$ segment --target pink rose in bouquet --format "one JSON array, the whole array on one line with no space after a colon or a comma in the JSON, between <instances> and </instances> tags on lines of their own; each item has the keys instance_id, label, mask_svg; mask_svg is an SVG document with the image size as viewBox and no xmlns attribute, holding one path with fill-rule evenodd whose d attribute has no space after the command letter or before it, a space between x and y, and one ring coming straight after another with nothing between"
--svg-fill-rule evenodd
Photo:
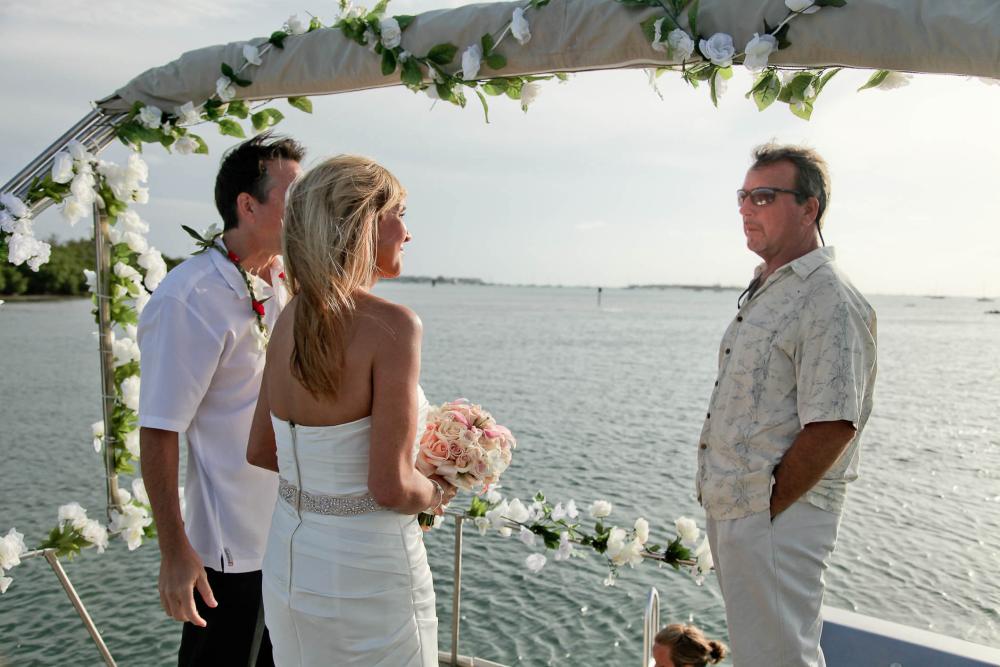
<instances>
[{"instance_id":1,"label":"pink rose in bouquet","mask_svg":"<svg viewBox=\"0 0 1000 667\"><path fill-rule=\"evenodd\" d=\"M509 429L496 423L492 416L480 406L471 403L465 399L458 399L430 410L424 432L420 440L416 466L420 472L427 476L437 474L458 488L471 491L484 491L497 482L500 476L510 464L516 441Z\"/></svg>"}]
</instances>

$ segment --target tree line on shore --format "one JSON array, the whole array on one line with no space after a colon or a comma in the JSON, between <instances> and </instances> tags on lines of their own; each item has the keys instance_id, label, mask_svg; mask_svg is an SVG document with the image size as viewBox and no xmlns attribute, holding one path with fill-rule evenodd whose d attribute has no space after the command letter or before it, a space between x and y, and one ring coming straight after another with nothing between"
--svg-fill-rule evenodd
<instances>
[{"instance_id":1,"label":"tree line on shore","mask_svg":"<svg viewBox=\"0 0 1000 667\"><path fill-rule=\"evenodd\" d=\"M52 238L47 241L52 245L50 261L34 272L24 264L16 266L9 263L6 243L0 243L0 296L39 296L43 295L64 296L82 296L88 294L87 282L84 273L84 269L95 270L95 255L93 239L83 239L60 241ZM175 258L163 257L169 269L181 261Z\"/></svg>"}]
</instances>

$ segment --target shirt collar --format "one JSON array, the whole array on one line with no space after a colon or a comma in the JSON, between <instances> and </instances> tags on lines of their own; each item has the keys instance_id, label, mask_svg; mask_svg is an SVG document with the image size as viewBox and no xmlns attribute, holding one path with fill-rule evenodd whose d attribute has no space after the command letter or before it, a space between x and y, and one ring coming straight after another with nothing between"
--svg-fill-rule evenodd
<instances>
[{"instance_id":1,"label":"shirt collar","mask_svg":"<svg viewBox=\"0 0 1000 667\"><path fill-rule=\"evenodd\" d=\"M831 246L822 246L778 268L772 276L789 270L794 272L798 275L800 279L805 279L817 269L826 264L835 260L835 249ZM761 263L755 268L754 275L755 278L759 276L765 271L766 263Z\"/></svg>"},{"instance_id":2,"label":"shirt collar","mask_svg":"<svg viewBox=\"0 0 1000 667\"><path fill-rule=\"evenodd\" d=\"M231 288L242 298L249 298L248 290L243 278L236 266L229 259L227 255L227 249L221 238L216 239L217 248L211 248L207 250L216 268ZM221 248L222 252L216 249Z\"/></svg>"}]
</instances>

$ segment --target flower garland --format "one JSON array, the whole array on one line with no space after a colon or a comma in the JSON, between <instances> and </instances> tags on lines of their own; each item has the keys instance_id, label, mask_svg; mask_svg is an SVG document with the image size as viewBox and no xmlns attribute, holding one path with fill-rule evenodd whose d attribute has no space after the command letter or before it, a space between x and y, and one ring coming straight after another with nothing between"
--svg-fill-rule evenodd
<instances>
[{"instance_id":1,"label":"flower garland","mask_svg":"<svg viewBox=\"0 0 1000 667\"><path fill-rule=\"evenodd\" d=\"M265 312L264 305L271 297L258 298L258 294L263 282L258 276L249 274L241 265L241 259L234 251L224 249L220 242L223 233L216 225L212 225L204 234L200 234L193 229L185 225L180 226L192 237L200 248L192 254L200 254L210 249L214 249L224 256L234 265L241 276L247 288L251 303L251 309L256 321L256 327L252 329L259 352L265 352L269 340L270 332L264 320ZM277 276L281 280L285 280L285 275L283 271Z\"/></svg>"},{"instance_id":2,"label":"flower garland","mask_svg":"<svg viewBox=\"0 0 1000 667\"><path fill-rule=\"evenodd\" d=\"M699 586L714 565L706 537L699 542L700 531L694 520L682 516L675 521L676 534L665 547L650 541L650 525L644 517L637 518L629 529L608 524L606 520L612 514L613 506L608 500L596 500L590 505L589 514L595 521L593 531L588 531L578 519L581 514L574 500L552 506L540 490L528 505L517 498L508 501L495 488L479 496L472 496L469 509L459 515L474 522L481 536L494 529L503 537L509 537L516 531L521 542L529 548L541 545L547 550L555 551L554 560L561 561L584 557L589 550L605 557L610 572L604 582L605 586L613 586L619 574L619 567L626 565L633 568L646 560L653 560L679 570L686 567ZM539 573L549 559L542 553L535 552L525 558L525 567L533 573ZM443 517L435 517L434 527L441 525Z\"/></svg>"}]
</instances>

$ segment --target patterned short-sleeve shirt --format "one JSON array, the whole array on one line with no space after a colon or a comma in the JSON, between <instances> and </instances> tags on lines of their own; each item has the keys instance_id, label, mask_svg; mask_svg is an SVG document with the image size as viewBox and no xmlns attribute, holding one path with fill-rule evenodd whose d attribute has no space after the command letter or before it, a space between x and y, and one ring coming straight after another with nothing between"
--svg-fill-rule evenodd
<instances>
[{"instance_id":1,"label":"patterned short-sleeve shirt","mask_svg":"<svg viewBox=\"0 0 1000 667\"><path fill-rule=\"evenodd\" d=\"M719 520L739 518L769 509L773 471L804 426L813 422L846 420L857 430L845 451L819 482L805 494L803 499L825 510L839 512L843 505L847 483L857 478L860 436L872 409L872 394L876 371L876 319L874 310L835 264L833 248L819 248L774 271L740 309L723 337L719 353L719 370L699 443L697 487L700 501L710 518Z\"/></svg>"}]
</instances>

